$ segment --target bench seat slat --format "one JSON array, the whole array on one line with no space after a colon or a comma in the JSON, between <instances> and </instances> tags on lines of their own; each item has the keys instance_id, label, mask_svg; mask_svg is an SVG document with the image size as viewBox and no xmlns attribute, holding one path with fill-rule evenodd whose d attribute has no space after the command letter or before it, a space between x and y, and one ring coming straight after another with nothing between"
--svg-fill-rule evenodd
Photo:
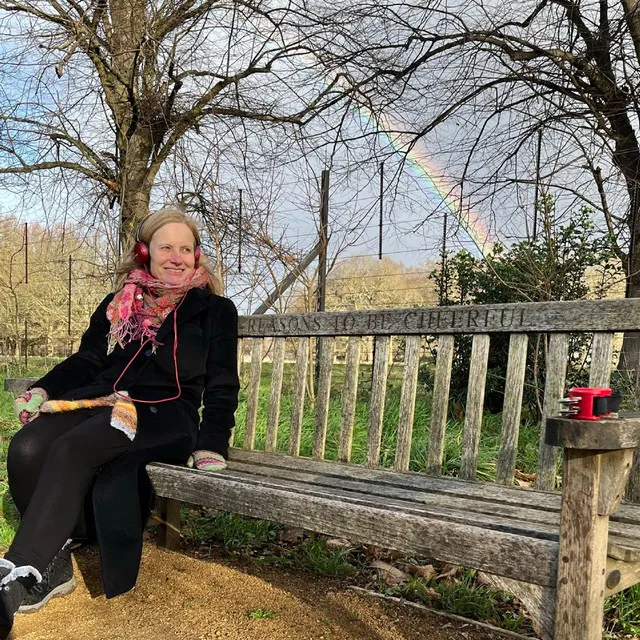
<instances>
[{"instance_id":1,"label":"bench seat slat","mask_svg":"<svg viewBox=\"0 0 640 640\"><path fill-rule=\"evenodd\" d=\"M288 452L290 456L298 456L300 450L302 426L304 408L307 372L310 346L308 338L303 338L298 341L294 379L293 387L294 387L292 408L291 412L289 442Z\"/></svg>"},{"instance_id":2,"label":"bench seat slat","mask_svg":"<svg viewBox=\"0 0 640 640\"><path fill-rule=\"evenodd\" d=\"M520 425L523 394L525 379L528 338L527 334L512 334L510 338L505 387L505 394L502 418L502 425L496 475L496 482L510 486L513 485L517 453Z\"/></svg>"},{"instance_id":3,"label":"bench seat slat","mask_svg":"<svg viewBox=\"0 0 640 640\"><path fill-rule=\"evenodd\" d=\"M419 512L425 509L431 513L435 510L461 514L462 519L471 523L477 518L478 525L498 523L505 528L514 523L514 529L523 528L540 537L551 539L557 538L559 519L558 513L534 509L525 509L509 504L498 505L480 500L475 500L458 496L449 496L388 485L372 483L279 468L262 467L235 462L230 462L228 471L233 475L263 478L265 482L292 482L304 492L318 491L335 491L336 495L357 496L368 501L400 505L404 508Z\"/></svg>"},{"instance_id":4,"label":"bench seat slat","mask_svg":"<svg viewBox=\"0 0 640 640\"><path fill-rule=\"evenodd\" d=\"M243 447L250 450L254 448L255 442L256 429L259 399L259 390L261 373L262 353L262 348L263 340L255 337L252 341L249 387L247 393L247 406L245 428Z\"/></svg>"},{"instance_id":5,"label":"bench seat slat","mask_svg":"<svg viewBox=\"0 0 640 640\"><path fill-rule=\"evenodd\" d=\"M420 336L405 336L405 344L404 369L401 396L399 418L397 432L396 454L394 465L394 470L405 471L409 469L416 398L420 353Z\"/></svg>"},{"instance_id":6,"label":"bench seat slat","mask_svg":"<svg viewBox=\"0 0 640 640\"><path fill-rule=\"evenodd\" d=\"M369 419L369 426L366 450L367 465L371 467L378 467L380 460L380 456L385 404L387 385L387 377L391 345L391 336L376 336L372 377Z\"/></svg>"},{"instance_id":7,"label":"bench seat slat","mask_svg":"<svg viewBox=\"0 0 640 640\"><path fill-rule=\"evenodd\" d=\"M274 351L272 369L270 394L267 427L265 449L272 452L276 451L280 411L280 403L282 392L285 346L285 338L275 338L273 342L273 349Z\"/></svg>"},{"instance_id":8,"label":"bench seat slat","mask_svg":"<svg viewBox=\"0 0 640 640\"><path fill-rule=\"evenodd\" d=\"M549 335L546 375L539 447L537 478L537 483L541 490L551 490L555 489L556 468L558 457L558 448L546 444L546 419L557 414L561 407L559 402L564 394L566 375L569 343L567 333L554 334Z\"/></svg>"},{"instance_id":9,"label":"bench seat slat","mask_svg":"<svg viewBox=\"0 0 640 640\"><path fill-rule=\"evenodd\" d=\"M232 473L248 474L278 482L283 481L294 482L304 491L333 490L375 501L383 501L387 504L398 503L409 509L419 511L426 507L432 515L436 509L461 514L464 521L483 523L489 526L498 526L503 530L524 531L541 538L557 539L560 521L558 500L550 500L547 509L526 508L515 502L495 503L481 499L475 499L462 495L454 496L395 485L375 483L368 481L294 470L282 467L274 467L230 461L230 469ZM610 532L615 539L616 546L640 549L640 526L611 521Z\"/></svg>"},{"instance_id":10,"label":"bench seat slat","mask_svg":"<svg viewBox=\"0 0 640 640\"><path fill-rule=\"evenodd\" d=\"M417 554L547 586L553 586L557 570L557 542L527 537L507 532L493 531L475 526L363 504L358 504L329 496L309 495L244 478L240 481L223 474L204 473L162 464L154 464L146 467L157 494L169 498L317 531L363 543L380 545L407 553Z\"/></svg>"},{"instance_id":11,"label":"bench seat slat","mask_svg":"<svg viewBox=\"0 0 640 640\"><path fill-rule=\"evenodd\" d=\"M560 513L561 494L539 491L534 489L518 487L507 487L490 483L475 482L449 477L435 477L415 472L400 473L384 469L369 469L363 466L332 461L318 461L302 457L293 459L282 454L270 454L246 451L231 447L229 456L231 461L245 462L263 466L269 466L300 470L326 475L365 480L370 483L380 483L431 492L437 494L474 498L497 504L510 503L523 507L527 507ZM640 525L640 506L623 502L617 512L610 517L613 521Z\"/></svg>"},{"instance_id":12,"label":"bench seat slat","mask_svg":"<svg viewBox=\"0 0 640 640\"><path fill-rule=\"evenodd\" d=\"M319 354L319 375L316 405L316 415L313 448L313 456L319 459L324 459L326 440L328 416L331 386L333 355L333 347L334 341L333 337L324 337L318 339Z\"/></svg>"},{"instance_id":13,"label":"bench seat slat","mask_svg":"<svg viewBox=\"0 0 640 640\"><path fill-rule=\"evenodd\" d=\"M426 469L427 473L433 475L441 475L442 467L449 402L449 395L455 339L453 335L439 335L438 340L438 346L434 379L433 399Z\"/></svg>"},{"instance_id":14,"label":"bench seat slat","mask_svg":"<svg viewBox=\"0 0 640 640\"><path fill-rule=\"evenodd\" d=\"M477 512L471 512L458 506L456 500L450 500L446 503L436 501L423 503L394 496L365 494L344 487L318 482L312 483L296 478L294 473L291 477L284 477L262 476L230 467L219 475L245 483L280 488L300 493L306 496L328 497L349 503L366 505L391 511L427 517L436 517L444 521L463 523L490 531L503 531L527 537L558 541L558 528L546 524Z\"/></svg>"},{"instance_id":15,"label":"bench seat slat","mask_svg":"<svg viewBox=\"0 0 640 640\"><path fill-rule=\"evenodd\" d=\"M355 412L356 408L359 372L361 345L361 338L358 336L351 336L348 341L345 372L342 393L342 409L341 426L338 458L344 462L349 462L351 458Z\"/></svg>"},{"instance_id":16,"label":"bench seat slat","mask_svg":"<svg viewBox=\"0 0 640 640\"><path fill-rule=\"evenodd\" d=\"M593 336L589 377L589 387L608 387L610 382L613 354L614 334L597 332Z\"/></svg>"},{"instance_id":17,"label":"bench seat slat","mask_svg":"<svg viewBox=\"0 0 640 640\"><path fill-rule=\"evenodd\" d=\"M464 421L460 471L460 476L465 479L474 480L476 477L477 461L483 414L484 398L490 342L490 337L486 334L476 334L473 338L467 392L465 422Z\"/></svg>"}]
</instances>

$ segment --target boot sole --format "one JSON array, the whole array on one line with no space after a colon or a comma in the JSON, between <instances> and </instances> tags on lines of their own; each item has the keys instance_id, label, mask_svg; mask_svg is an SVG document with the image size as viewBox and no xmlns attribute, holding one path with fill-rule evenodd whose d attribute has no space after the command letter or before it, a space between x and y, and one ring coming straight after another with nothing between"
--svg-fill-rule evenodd
<instances>
[{"instance_id":1,"label":"boot sole","mask_svg":"<svg viewBox=\"0 0 640 640\"><path fill-rule=\"evenodd\" d=\"M75 576L72 576L71 579L64 583L57 586L40 601L31 605L23 605L18 609L18 613L32 613L38 611L43 607L54 597L67 595L74 591L77 585Z\"/></svg>"}]
</instances>

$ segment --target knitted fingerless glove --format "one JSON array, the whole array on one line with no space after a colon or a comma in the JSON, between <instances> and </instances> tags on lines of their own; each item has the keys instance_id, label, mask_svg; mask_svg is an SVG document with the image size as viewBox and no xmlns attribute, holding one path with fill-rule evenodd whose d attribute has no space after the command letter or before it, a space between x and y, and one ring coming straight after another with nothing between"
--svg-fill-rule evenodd
<instances>
[{"instance_id":1,"label":"knitted fingerless glove","mask_svg":"<svg viewBox=\"0 0 640 640\"><path fill-rule=\"evenodd\" d=\"M25 425L34 419L39 413L40 406L49 398L47 393L43 388L36 387L27 391L23 394L17 397L14 401L14 410L21 423Z\"/></svg>"},{"instance_id":2,"label":"knitted fingerless glove","mask_svg":"<svg viewBox=\"0 0 640 640\"><path fill-rule=\"evenodd\" d=\"M219 471L225 469L227 466L226 462L223 456L217 453L205 450L199 450L192 453L187 462L187 467L194 467L199 470L210 471L210 472Z\"/></svg>"}]
</instances>

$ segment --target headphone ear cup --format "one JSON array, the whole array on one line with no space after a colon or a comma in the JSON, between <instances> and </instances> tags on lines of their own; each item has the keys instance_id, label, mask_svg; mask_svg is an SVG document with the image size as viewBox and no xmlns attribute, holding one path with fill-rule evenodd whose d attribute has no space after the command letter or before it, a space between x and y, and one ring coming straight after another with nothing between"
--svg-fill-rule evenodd
<instances>
[{"instance_id":1,"label":"headphone ear cup","mask_svg":"<svg viewBox=\"0 0 640 640\"><path fill-rule=\"evenodd\" d=\"M134 256L137 263L141 265L146 265L149 260L149 250L147 244L141 241L137 241L134 247Z\"/></svg>"},{"instance_id":2,"label":"headphone ear cup","mask_svg":"<svg viewBox=\"0 0 640 640\"><path fill-rule=\"evenodd\" d=\"M195 260L195 264L197 267L201 257L201 249L199 245L195 247L194 256Z\"/></svg>"}]
</instances>

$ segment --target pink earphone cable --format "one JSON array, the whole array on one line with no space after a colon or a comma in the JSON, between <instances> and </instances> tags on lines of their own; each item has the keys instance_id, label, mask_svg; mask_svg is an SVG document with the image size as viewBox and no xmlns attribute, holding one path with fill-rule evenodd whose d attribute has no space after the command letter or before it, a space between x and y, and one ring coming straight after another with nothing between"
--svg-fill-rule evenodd
<instances>
[{"instance_id":1,"label":"pink earphone cable","mask_svg":"<svg viewBox=\"0 0 640 640\"><path fill-rule=\"evenodd\" d=\"M118 392L116 388L118 384L124 375L144 346L150 339L143 341L141 345L124 369L113 385L113 390L115 394L121 398L131 401L148 404L153 404L175 400L181 396L181 387L179 379L177 360L177 349L178 345L177 326L177 311L187 295L187 290L173 311L173 319L174 337L173 354L175 377L176 383L178 390L178 394L172 397L158 400L148 400L136 399Z\"/></svg>"}]
</instances>

